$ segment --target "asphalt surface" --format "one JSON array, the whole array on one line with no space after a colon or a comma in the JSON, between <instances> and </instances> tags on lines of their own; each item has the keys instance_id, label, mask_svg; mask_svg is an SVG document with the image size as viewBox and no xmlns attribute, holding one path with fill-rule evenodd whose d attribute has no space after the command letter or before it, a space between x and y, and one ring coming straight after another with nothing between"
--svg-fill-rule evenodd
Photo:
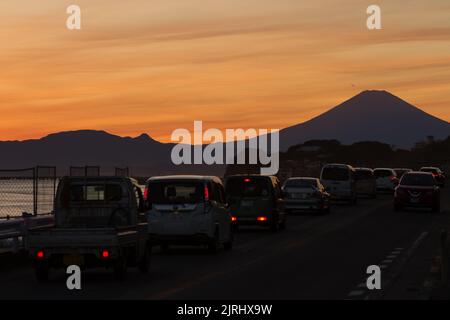
<instances>
[{"instance_id":1,"label":"asphalt surface","mask_svg":"<svg viewBox=\"0 0 450 320\"><path fill-rule=\"evenodd\" d=\"M0 267L0 299L289 299L427 299L426 292L422 288L438 246L439 233L442 228L450 226L450 188L442 191L442 212L437 215L425 210L413 210L405 212L393 212L392 196L381 195L376 199L360 199L356 206L334 205L329 215L318 215L311 213L289 215L287 230L274 233L260 228L242 228L238 231L234 248L228 252L222 250L212 255L202 248L174 248L165 254L156 248L153 253L151 270L148 275L142 275L135 269L129 269L125 281L113 280L112 271L100 269L84 271L82 275L82 290L69 291L66 287L66 273L62 270L52 271L49 283L40 284L35 280L33 271L28 263L7 264ZM366 286L367 275L366 270L369 265L377 265L381 267L382 290L368 290Z\"/></svg>"}]
</instances>

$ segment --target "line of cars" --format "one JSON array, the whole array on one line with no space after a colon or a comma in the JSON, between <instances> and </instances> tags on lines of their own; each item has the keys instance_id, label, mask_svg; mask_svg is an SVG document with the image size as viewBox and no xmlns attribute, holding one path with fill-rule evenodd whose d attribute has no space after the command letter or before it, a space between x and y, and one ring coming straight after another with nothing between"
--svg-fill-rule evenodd
<instances>
[{"instance_id":1,"label":"line of cars","mask_svg":"<svg viewBox=\"0 0 450 320\"><path fill-rule=\"evenodd\" d=\"M63 268L74 264L84 268L104 267L113 269L115 276L120 279L124 276L128 267L137 267L144 273L149 272L151 247L160 246L164 252L174 245L203 245L211 252L216 252L221 246L226 250L232 250L235 230L240 226L255 225L277 231L286 227L288 214L297 210L311 210L325 213L329 212L331 200L344 200L355 205L359 196L364 195L374 198L381 191L395 192L394 206L397 211L409 206L429 206L435 211L439 211L439 191L438 182L441 186L446 182L442 171L427 167L420 172L404 169L400 172L386 168L374 169L356 168L343 164L329 164L322 168L320 178L300 177L288 179L282 186L277 177L256 175L236 175L227 177L224 185L218 177L186 175L153 177L147 180L144 191L134 179L125 177L66 177L60 180L54 204L55 224L52 228L30 230L28 237L28 246L38 280L47 280L50 269Z\"/></svg>"},{"instance_id":2,"label":"line of cars","mask_svg":"<svg viewBox=\"0 0 450 320\"><path fill-rule=\"evenodd\" d=\"M268 228L274 231L285 228L286 224L283 195L280 183L276 177L255 175L240 175L228 177L225 188L220 178L209 176L198 176L186 175L153 177L147 181L144 192L133 178L119 177L66 177L60 180L54 204L55 225L50 228L30 230L28 237L28 249L33 262L36 276L39 281L47 280L51 269L64 268L71 265L76 265L84 269L102 267L113 270L116 278L122 279L128 267L137 267L144 273L149 271L151 247L158 246L167 251L171 245L205 245L211 253L222 247L226 250L232 249L235 229L241 225L256 225Z\"/></svg>"},{"instance_id":3,"label":"line of cars","mask_svg":"<svg viewBox=\"0 0 450 320\"><path fill-rule=\"evenodd\" d=\"M329 164L322 167L320 179L312 178L291 178L286 181L283 188L285 195L286 209L290 211L295 210L313 210L321 212L328 212L331 200L345 201L351 204L356 204L358 197L364 196L375 199L379 193L394 194L394 209L398 211L408 207L428 207L438 213L440 209L440 188L444 188L446 178L444 173L437 167L422 167L418 172L408 168L370 168L354 167L344 164Z\"/></svg>"}]
</instances>

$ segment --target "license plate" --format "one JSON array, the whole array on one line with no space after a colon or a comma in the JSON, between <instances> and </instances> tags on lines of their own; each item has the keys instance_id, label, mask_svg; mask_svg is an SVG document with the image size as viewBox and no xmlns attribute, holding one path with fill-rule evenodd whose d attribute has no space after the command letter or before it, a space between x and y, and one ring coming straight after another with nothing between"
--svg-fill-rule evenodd
<instances>
[{"instance_id":1,"label":"license plate","mask_svg":"<svg viewBox=\"0 0 450 320\"><path fill-rule=\"evenodd\" d=\"M249 200L245 200L241 201L241 206L246 207L252 207L253 205L253 201Z\"/></svg>"},{"instance_id":2,"label":"license plate","mask_svg":"<svg viewBox=\"0 0 450 320\"><path fill-rule=\"evenodd\" d=\"M419 202L419 198L410 198L410 202L413 203L418 203Z\"/></svg>"},{"instance_id":3,"label":"license plate","mask_svg":"<svg viewBox=\"0 0 450 320\"><path fill-rule=\"evenodd\" d=\"M75 265L80 266L84 265L84 257L81 255L74 254L72 255L64 255L63 260L63 264L67 266L71 265Z\"/></svg>"}]
</instances>

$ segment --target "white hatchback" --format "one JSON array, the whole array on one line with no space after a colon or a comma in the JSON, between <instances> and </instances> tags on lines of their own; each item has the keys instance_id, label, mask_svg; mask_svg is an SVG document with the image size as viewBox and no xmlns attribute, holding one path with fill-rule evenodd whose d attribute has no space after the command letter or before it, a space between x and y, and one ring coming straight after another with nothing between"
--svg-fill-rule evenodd
<instances>
[{"instance_id":1,"label":"white hatchback","mask_svg":"<svg viewBox=\"0 0 450 320\"><path fill-rule=\"evenodd\" d=\"M223 184L219 178L206 176L166 176L162 177L152 177L147 182L144 196L146 200L150 240L153 245L161 245L164 251L171 245L207 245L211 251L216 251L219 246L223 245L225 249L231 249L233 242L233 231L231 217L226 200Z\"/></svg>"}]
</instances>

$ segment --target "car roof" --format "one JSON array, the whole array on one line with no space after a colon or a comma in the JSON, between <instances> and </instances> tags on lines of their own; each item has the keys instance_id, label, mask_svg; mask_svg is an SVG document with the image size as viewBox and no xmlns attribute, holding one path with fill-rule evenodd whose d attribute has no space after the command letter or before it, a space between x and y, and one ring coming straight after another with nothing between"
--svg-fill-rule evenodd
<instances>
[{"instance_id":1,"label":"car roof","mask_svg":"<svg viewBox=\"0 0 450 320\"><path fill-rule=\"evenodd\" d=\"M291 177L286 180L319 180L318 178L310 177Z\"/></svg>"},{"instance_id":2,"label":"car roof","mask_svg":"<svg viewBox=\"0 0 450 320\"><path fill-rule=\"evenodd\" d=\"M208 181L222 181L217 176L213 176L193 175L168 175L166 176L155 176L148 179L147 181L164 180L189 180Z\"/></svg>"},{"instance_id":3,"label":"car roof","mask_svg":"<svg viewBox=\"0 0 450 320\"><path fill-rule=\"evenodd\" d=\"M343 168L354 169L353 167L347 164L331 163L332 164L327 164L323 166L323 168L330 167L336 167Z\"/></svg>"},{"instance_id":4,"label":"car roof","mask_svg":"<svg viewBox=\"0 0 450 320\"><path fill-rule=\"evenodd\" d=\"M356 167L355 170L358 171L374 171L370 168L362 167Z\"/></svg>"},{"instance_id":5,"label":"car roof","mask_svg":"<svg viewBox=\"0 0 450 320\"><path fill-rule=\"evenodd\" d=\"M421 170L424 169L439 170L439 168L437 167L432 167L428 166L426 167L421 167L420 171Z\"/></svg>"},{"instance_id":6,"label":"car roof","mask_svg":"<svg viewBox=\"0 0 450 320\"><path fill-rule=\"evenodd\" d=\"M275 176L266 175L250 174L237 174L235 175L230 175L226 177L229 178L239 177L246 178L254 178L261 177L270 178L275 178Z\"/></svg>"},{"instance_id":7,"label":"car roof","mask_svg":"<svg viewBox=\"0 0 450 320\"><path fill-rule=\"evenodd\" d=\"M416 171L412 171L404 174L407 175L432 175L432 173L428 172Z\"/></svg>"},{"instance_id":8,"label":"car roof","mask_svg":"<svg viewBox=\"0 0 450 320\"><path fill-rule=\"evenodd\" d=\"M383 170L392 171L395 169L389 168L375 168L374 171L377 170Z\"/></svg>"}]
</instances>

